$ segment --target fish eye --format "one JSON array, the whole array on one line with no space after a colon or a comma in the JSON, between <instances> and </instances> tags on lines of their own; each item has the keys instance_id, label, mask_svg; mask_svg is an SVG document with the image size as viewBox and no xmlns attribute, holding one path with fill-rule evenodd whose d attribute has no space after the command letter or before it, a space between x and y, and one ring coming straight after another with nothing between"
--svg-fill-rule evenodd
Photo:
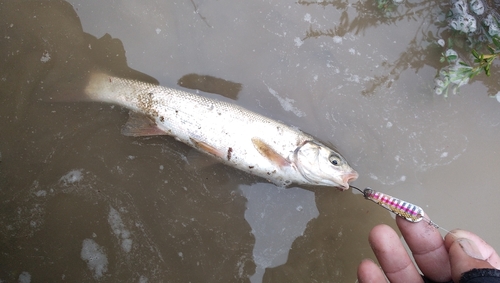
<instances>
[{"instance_id":1,"label":"fish eye","mask_svg":"<svg viewBox=\"0 0 500 283\"><path fill-rule=\"evenodd\" d=\"M329 160L331 164L335 166L339 166L341 163L340 157L338 155L334 154L332 154L331 156L330 154Z\"/></svg>"}]
</instances>

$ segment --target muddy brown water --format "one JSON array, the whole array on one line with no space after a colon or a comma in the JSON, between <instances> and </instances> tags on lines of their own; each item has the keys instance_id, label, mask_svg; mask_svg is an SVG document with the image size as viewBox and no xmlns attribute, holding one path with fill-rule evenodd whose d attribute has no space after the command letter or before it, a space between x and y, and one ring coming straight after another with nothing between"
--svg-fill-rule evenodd
<instances>
[{"instance_id":1,"label":"muddy brown water","mask_svg":"<svg viewBox=\"0 0 500 283\"><path fill-rule=\"evenodd\" d=\"M214 78L222 85L208 85L219 93L239 91L235 103L301 129L335 145L361 175L354 185L371 187L422 206L435 222L449 229L457 227L472 230L499 250L500 215L498 205L500 142L500 103L486 95L499 87L495 78L481 78L447 99L434 95L432 89L441 50L432 42L442 34L435 21L442 11L433 2L403 3L398 9L397 16L383 16L371 2L339 1L129 1L95 1L0 1L1 34L0 95L0 281L32 282L355 282L356 267L363 258L374 258L366 239L371 228L383 222L394 227L392 215L356 194L325 188L297 188L281 189L263 180L222 165L198 166L190 148L167 137L132 138L120 135L120 129L127 119L127 111L117 106L89 102L47 102L46 96L60 88L77 95L83 88L78 76L96 66L122 75L175 87L201 88L195 80L179 80L187 75Z\"/></svg>"}]
</instances>

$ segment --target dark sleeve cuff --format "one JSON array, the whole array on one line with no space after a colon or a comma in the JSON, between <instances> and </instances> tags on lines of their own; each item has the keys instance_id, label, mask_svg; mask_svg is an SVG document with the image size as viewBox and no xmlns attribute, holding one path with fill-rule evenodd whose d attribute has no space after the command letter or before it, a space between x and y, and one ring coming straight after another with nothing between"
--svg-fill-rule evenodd
<instances>
[{"instance_id":1,"label":"dark sleeve cuff","mask_svg":"<svg viewBox=\"0 0 500 283\"><path fill-rule=\"evenodd\" d=\"M500 270L496 269L473 269L471 270L466 272L462 274L462 275L459 282L462 283L500 283Z\"/></svg>"}]
</instances>

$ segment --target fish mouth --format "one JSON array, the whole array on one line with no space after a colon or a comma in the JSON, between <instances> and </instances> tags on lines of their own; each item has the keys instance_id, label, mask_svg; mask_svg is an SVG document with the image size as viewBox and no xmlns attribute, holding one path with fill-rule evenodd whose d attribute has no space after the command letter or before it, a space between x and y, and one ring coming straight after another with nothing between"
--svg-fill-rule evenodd
<instances>
[{"instance_id":1,"label":"fish mouth","mask_svg":"<svg viewBox=\"0 0 500 283\"><path fill-rule=\"evenodd\" d=\"M350 187L349 182L356 180L359 176L359 174L355 171L352 172L347 174L346 173L343 177L342 175L342 187L339 188L343 191L344 191L349 189Z\"/></svg>"}]
</instances>

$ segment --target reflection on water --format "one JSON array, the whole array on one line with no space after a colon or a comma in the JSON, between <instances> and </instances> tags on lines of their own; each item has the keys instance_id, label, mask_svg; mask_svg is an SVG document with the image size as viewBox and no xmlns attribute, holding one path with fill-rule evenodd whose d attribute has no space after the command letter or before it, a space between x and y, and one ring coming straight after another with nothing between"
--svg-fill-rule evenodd
<instances>
[{"instance_id":1,"label":"reflection on water","mask_svg":"<svg viewBox=\"0 0 500 283\"><path fill-rule=\"evenodd\" d=\"M252 282L261 282L266 268L271 267L275 267L284 264L287 260L289 251L292 244L297 237L302 235L308 222L319 215L314 200L314 193L296 188L286 189L278 189L272 185L257 184L252 186L243 186L240 188L247 199L247 209L245 213L245 218L252 228L252 233L255 238L255 243L253 253L253 258L257 268L256 272L252 277Z\"/></svg>"},{"instance_id":2,"label":"reflection on water","mask_svg":"<svg viewBox=\"0 0 500 283\"><path fill-rule=\"evenodd\" d=\"M440 13L440 4L428 1L401 4L393 17L381 14L371 2L328 1L319 2L191 1L131 1L119 2L83 1L0 2L1 37L0 92L0 212L0 280L10 281L209 282L355 282L356 266L363 257L374 257L366 241L369 230L378 223L394 224L388 213L363 199L359 194L321 188L294 188L282 190L237 170L220 165L194 166L191 149L167 137L134 138L121 136L120 130L128 115L126 111L114 105L74 102L50 103L43 99L58 92L78 97L89 69L100 68L120 76L238 96L235 103L298 127L327 142L334 143L360 173L357 187L367 186L420 205L438 223L449 229L459 227L473 230L498 248L499 218L486 209L497 206L494 200L483 195L495 195L500 184L497 169L500 116L497 103L480 94L495 85L486 80L461 89L462 95L446 100L434 96L432 87L439 50L431 43L446 31L431 19Z\"/></svg>"}]
</instances>

